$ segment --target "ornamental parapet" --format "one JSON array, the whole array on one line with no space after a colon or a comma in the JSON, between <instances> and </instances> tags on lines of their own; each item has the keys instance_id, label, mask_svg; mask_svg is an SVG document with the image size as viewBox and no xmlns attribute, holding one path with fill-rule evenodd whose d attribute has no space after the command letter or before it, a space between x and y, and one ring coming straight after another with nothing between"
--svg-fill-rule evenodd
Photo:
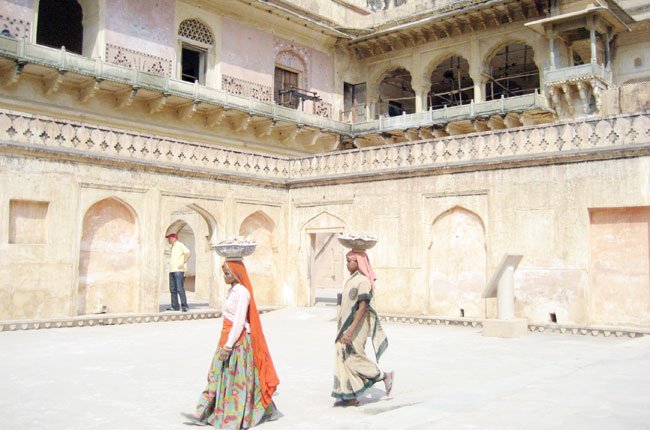
<instances>
[{"instance_id":1,"label":"ornamental parapet","mask_svg":"<svg viewBox=\"0 0 650 430\"><path fill-rule=\"evenodd\" d=\"M218 179L280 187L297 187L325 183L355 182L373 180L382 177L405 177L473 170L486 170L547 164L551 162L570 162L645 155L650 154L650 115L641 113L493 131L323 154L297 158L271 156L227 149L175 139L36 115L0 110L0 151L53 158L74 159L87 163L101 163L162 170L167 172L206 176Z\"/></svg>"}]
</instances>

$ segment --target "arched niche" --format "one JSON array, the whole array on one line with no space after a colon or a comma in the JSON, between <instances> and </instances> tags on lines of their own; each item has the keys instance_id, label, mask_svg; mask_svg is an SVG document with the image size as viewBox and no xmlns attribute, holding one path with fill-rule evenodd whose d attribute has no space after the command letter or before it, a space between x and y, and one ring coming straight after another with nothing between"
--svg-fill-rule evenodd
<instances>
[{"instance_id":1,"label":"arched niche","mask_svg":"<svg viewBox=\"0 0 650 430\"><path fill-rule=\"evenodd\" d=\"M535 61L535 53L532 47L523 42L513 41L494 50L487 62L488 79L486 85L486 100L492 100L501 98L501 96L508 97L519 96L532 93L539 90L540 83L539 76L539 69Z\"/></svg>"},{"instance_id":2,"label":"arched niche","mask_svg":"<svg viewBox=\"0 0 650 430\"><path fill-rule=\"evenodd\" d=\"M336 298L336 293L343 285L345 274L345 265L344 258L346 250L338 243L337 236L347 230L347 225L342 219L327 212L322 212L306 222L301 229L301 248L299 254L299 263L301 279L304 285L303 290L307 304L311 306L319 301L330 302Z\"/></svg>"},{"instance_id":3,"label":"arched niche","mask_svg":"<svg viewBox=\"0 0 650 430\"><path fill-rule=\"evenodd\" d=\"M170 303L169 284L168 272L169 268L170 246L164 237L170 233L179 233L179 238L190 250L191 254L185 281L188 302L190 308L210 306L217 307L221 306L223 295L220 265L220 258L212 248L218 241L218 226L215 218L210 211L197 203L174 202L164 208L164 228L160 233L160 269L163 274L157 287L158 307L161 311L166 309Z\"/></svg>"},{"instance_id":4,"label":"arched niche","mask_svg":"<svg viewBox=\"0 0 650 430\"><path fill-rule=\"evenodd\" d=\"M454 317L484 317L484 304L481 297L486 281L486 255L485 232L483 222L477 214L459 206L455 206L437 217L432 224L431 235L431 245L429 251L429 311L434 315Z\"/></svg>"},{"instance_id":5,"label":"arched niche","mask_svg":"<svg viewBox=\"0 0 650 430\"><path fill-rule=\"evenodd\" d=\"M398 115L415 113L415 92L412 86L412 77L410 72L404 68L400 67L389 71L383 76L379 84L379 97L376 110L378 115L383 116L398 116Z\"/></svg>"},{"instance_id":6,"label":"arched niche","mask_svg":"<svg viewBox=\"0 0 650 430\"><path fill-rule=\"evenodd\" d=\"M191 253L190 257L187 262L187 268L185 275L184 288L186 292L195 292L197 265L197 242L194 230L189 223L180 219L172 223L167 229L164 236L173 233L177 234L178 240L184 244L189 249ZM169 263L171 249L168 245L165 249L165 272L169 274L170 270Z\"/></svg>"},{"instance_id":7,"label":"arched niche","mask_svg":"<svg viewBox=\"0 0 650 430\"><path fill-rule=\"evenodd\" d=\"M453 55L440 62L430 75L430 81L431 87L427 99L427 109L439 109L448 106L448 107L467 104L474 98L474 83L469 74L469 64L467 60L461 56Z\"/></svg>"},{"instance_id":8,"label":"arched niche","mask_svg":"<svg viewBox=\"0 0 650 430\"><path fill-rule=\"evenodd\" d=\"M107 198L92 205L85 214L83 220L79 262L79 282L77 296L77 314L137 312L139 304L139 287L140 277L138 228L136 215L131 207L117 198Z\"/></svg>"},{"instance_id":9,"label":"arched niche","mask_svg":"<svg viewBox=\"0 0 650 430\"><path fill-rule=\"evenodd\" d=\"M256 211L245 218L240 226L239 235L255 241L257 245L255 252L245 259L246 267L253 286L255 290L255 297L258 305L276 305L281 304L280 285L278 274L279 261L275 235L275 222L263 211Z\"/></svg>"}]
</instances>

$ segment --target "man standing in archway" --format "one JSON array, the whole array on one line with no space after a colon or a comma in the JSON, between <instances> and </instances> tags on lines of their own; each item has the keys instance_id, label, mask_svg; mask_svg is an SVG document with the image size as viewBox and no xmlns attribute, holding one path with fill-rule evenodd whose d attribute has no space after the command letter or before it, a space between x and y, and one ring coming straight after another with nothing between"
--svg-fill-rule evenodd
<instances>
[{"instance_id":1,"label":"man standing in archway","mask_svg":"<svg viewBox=\"0 0 650 430\"><path fill-rule=\"evenodd\" d=\"M190 257L191 253L189 249L184 244L178 240L177 234L173 233L165 236L171 246L170 266L169 278L171 298L171 308L166 309L178 311L180 309L184 312L188 312L188 307L184 285L184 275L187 268L187 262ZM180 297L180 308L179 306L179 295Z\"/></svg>"}]
</instances>

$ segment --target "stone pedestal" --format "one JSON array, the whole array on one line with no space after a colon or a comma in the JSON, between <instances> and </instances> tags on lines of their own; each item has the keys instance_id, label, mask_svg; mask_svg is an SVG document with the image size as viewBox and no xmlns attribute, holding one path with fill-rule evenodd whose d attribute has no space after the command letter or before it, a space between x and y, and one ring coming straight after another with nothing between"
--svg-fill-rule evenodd
<instances>
[{"instance_id":1,"label":"stone pedestal","mask_svg":"<svg viewBox=\"0 0 650 430\"><path fill-rule=\"evenodd\" d=\"M524 336L527 332L527 319L513 319L505 320L493 319L483 320L483 335L485 336L507 338L512 338Z\"/></svg>"}]
</instances>

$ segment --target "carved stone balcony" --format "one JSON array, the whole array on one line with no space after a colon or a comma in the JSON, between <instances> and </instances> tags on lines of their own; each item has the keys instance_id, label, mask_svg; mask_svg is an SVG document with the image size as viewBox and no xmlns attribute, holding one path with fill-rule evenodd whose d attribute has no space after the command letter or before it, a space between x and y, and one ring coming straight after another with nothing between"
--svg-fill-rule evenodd
<instances>
[{"instance_id":1,"label":"carved stone balcony","mask_svg":"<svg viewBox=\"0 0 650 430\"><path fill-rule=\"evenodd\" d=\"M206 132L221 126L237 136L245 135L264 142L271 135L285 147L290 145L304 152L327 152L341 147L348 138L358 147L415 140L533 124L513 117L522 112L537 111L547 114L546 119L537 123L551 121L546 99L536 93L520 96L429 111L353 124L335 120L322 116L280 106L253 96L236 95L229 92L117 65L67 52L65 49L55 49L11 38L0 37L0 83L7 88L15 85L26 75L41 81L45 98L64 90L78 97L79 104L84 104L101 92L103 101L114 100L114 108L119 109L137 104L149 115L155 115L161 111L174 112L178 121L201 118Z\"/></svg>"},{"instance_id":2,"label":"carved stone balcony","mask_svg":"<svg viewBox=\"0 0 650 430\"><path fill-rule=\"evenodd\" d=\"M468 104L416 113L384 118L382 117L376 120L351 125L351 131L353 135L391 131L399 129L404 130L425 125L432 125L446 123L453 121L472 119L478 117L485 117L498 114L504 114L514 111L521 111L533 109L548 109L547 101L536 92L528 95L505 98L479 103L472 101Z\"/></svg>"},{"instance_id":3,"label":"carved stone balcony","mask_svg":"<svg viewBox=\"0 0 650 430\"><path fill-rule=\"evenodd\" d=\"M550 105L558 111L570 116L576 115L576 107L581 106L584 114L602 113L602 93L612 86L612 71L600 64L593 62L586 64L552 70L544 70L544 78Z\"/></svg>"}]
</instances>

